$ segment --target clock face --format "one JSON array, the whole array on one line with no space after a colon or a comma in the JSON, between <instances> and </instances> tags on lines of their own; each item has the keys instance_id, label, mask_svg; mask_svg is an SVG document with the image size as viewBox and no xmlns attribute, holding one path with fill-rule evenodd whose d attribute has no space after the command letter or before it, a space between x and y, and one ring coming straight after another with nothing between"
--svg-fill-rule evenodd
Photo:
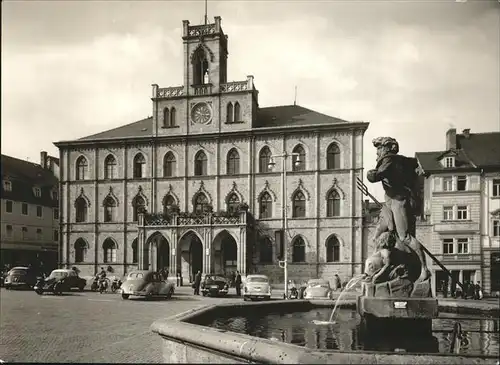
<instances>
[{"instance_id":1,"label":"clock face","mask_svg":"<svg viewBox=\"0 0 500 365\"><path fill-rule=\"evenodd\" d=\"M199 103L195 105L192 109L191 114L191 118L194 123L204 124L208 124L211 122L212 118L212 112L210 106L206 103L202 102L204 103Z\"/></svg>"}]
</instances>

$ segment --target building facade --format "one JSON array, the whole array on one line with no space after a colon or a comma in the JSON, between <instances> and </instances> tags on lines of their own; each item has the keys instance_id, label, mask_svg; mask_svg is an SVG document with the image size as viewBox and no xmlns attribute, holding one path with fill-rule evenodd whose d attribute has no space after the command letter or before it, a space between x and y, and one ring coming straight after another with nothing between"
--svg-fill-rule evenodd
<instances>
[{"instance_id":1,"label":"building facade","mask_svg":"<svg viewBox=\"0 0 500 365\"><path fill-rule=\"evenodd\" d=\"M276 282L284 278L277 260L287 254L290 279L306 279L312 277L332 277L335 272L346 278L360 271L365 255L363 243L362 196L356 187L356 178L363 176L363 137L369 123L344 121L295 105L260 108L252 75L243 81L227 82L228 39L222 30L220 17L215 17L215 23L191 26L188 21L183 21L184 85L164 88L152 85L152 117L82 139L55 143L60 150L61 198L61 265L78 267L84 275L92 275L101 267L109 267L119 274L138 267L155 269L168 268L170 275L181 274L185 283L199 270L203 273L227 273L238 270L244 275L257 272L267 274ZM286 182L281 166L285 153ZM288 221L285 230L285 206Z\"/></svg>"},{"instance_id":2,"label":"building facade","mask_svg":"<svg viewBox=\"0 0 500 365\"><path fill-rule=\"evenodd\" d=\"M449 129L446 135L446 151L418 152L416 156L425 175L424 190L424 204L425 214L430 218L433 229L430 250L452 273L454 279L449 282L452 289L456 286L455 282L481 282L486 293L498 293L500 289L500 132L488 133L471 133L469 129L465 129L462 134L457 134L455 129ZM431 267L435 276L434 290L441 291L442 282L447 277L434 263Z\"/></svg>"},{"instance_id":3,"label":"building facade","mask_svg":"<svg viewBox=\"0 0 500 365\"><path fill-rule=\"evenodd\" d=\"M58 181L46 163L46 158L51 158L54 166L58 164L56 159L41 152L41 164L37 164L4 155L1 156L1 173L2 177L1 196L1 265L38 265L42 263L46 271L57 267L58 263L59 233L59 190Z\"/></svg>"}]
</instances>

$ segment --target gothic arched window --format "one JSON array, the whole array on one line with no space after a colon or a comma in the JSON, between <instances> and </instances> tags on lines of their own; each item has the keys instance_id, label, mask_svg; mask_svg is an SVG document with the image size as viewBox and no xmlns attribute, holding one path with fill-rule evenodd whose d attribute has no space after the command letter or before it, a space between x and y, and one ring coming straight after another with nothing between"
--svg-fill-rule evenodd
<instances>
[{"instance_id":1,"label":"gothic arched window","mask_svg":"<svg viewBox=\"0 0 500 365\"><path fill-rule=\"evenodd\" d=\"M238 122L242 120L241 119L240 105L237 101L234 106L234 122Z\"/></svg>"},{"instance_id":2,"label":"gothic arched window","mask_svg":"<svg viewBox=\"0 0 500 365\"><path fill-rule=\"evenodd\" d=\"M205 76L208 72L208 61L205 53L202 48L198 48L193 56L192 67L193 65L193 85L201 85L205 83Z\"/></svg>"},{"instance_id":3,"label":"gothic arched window","mask_svg":"<svg viewBox=\"0 0 500 365\"><path fill-rule=\"evenodd\" d=\"M115 219L115 209L117 205L115 200L113 197L109 196L105 198L104 205L104 222L113 222Z\"/></svg>"},{"instance_id":4,"label":"gothic arched window","mask_svg":"<svg viewBox=\"0 0 500 365\"><path fill-rule=\"evenodd\" d=\"M272 217L272 199L268 192L266 192L261 195L259 202L259 218L268 218Z\"/></svg>"},{"instance_id":5,"label":"gothic arched window","mask_svg":"<svg viewBox=\"0 0 500 365\"><path fill-rule=\"evenodd\" d=\"M260 263L272 263L273 261L273 248L272 244L269 239L269 238L266 237L260 241L260 256Z\"/></svg>"},{"instance_id":6,"label":"gothic arched window","mask_svg":"<svg viewBox=\"0 0 500 365\"><path fill-rule=\"evenodd\" d=\"M169 110L168 108L164 108L163 115L163 127L169 127L170 125L170 115Z\"/></svg>"},{"instance_id":7,"label":"gothic arched window","mask_svg":"<svg viewBox=\"0 0 500 365\"><path fill-rule=\"evenodd\" d=\"M293 217L305 217L306 215L306 200L304 195L302 191L298 191L294 194L293 199Z\"/></svg>"},{"instance_id":8,"label":"gothic arched window","mask_svg":"<svg viewBox=\"0 0 500 365\"><path fill-rule=\"evenodd\" d=\"M341 202L339 193L335 190L332 190L329 194L327 200L327 217L333 217L340 216L340 202Z\"/></svg>"},{"instance_id":9,"label":"gothic arched window","mask_svg":"<svg viewBox=\"0 0 500 365\"><path fill-rule=\"evenodd\" d=\"M195 201L194 212L199 213L204 213L206 210L206 208L209 204L209 202L205 194L204 193L200 193L196 196Z\"/></svg>"},{"instance_id":10,"label":"gothic arched window","mask_svg":"<svg viewBox=\"0 0 500 365\"><path fill-rule=\"evenodd\" d=\"M173 204L174 206L175 204L175 199L169 194L164 198L163 205L163 210L165 214L168 213Z\"/></svg>"},{"instance_id":11,"label":"gothic arched window","mask_svg":"<svg viewBox=\"0 0 500 365\"><path fill-rule=\"evenodd\" d=\"M176 126L176 111L175 107L172 107L170 113L170 122L169 126L172 127Z\"/></svg>"},{"instance_id":12,"label":"gothic arched window","mask_svg":"<svg viewBox=\"0 0 500 365\"><path fill-rule=\"evenodd\" d=\"M327 169L335 169L340 168L340 150L337 144L335 143L331 143L327 150Z\"/></svg>"},{"instance_id":13,"label":"gothic arched window","mask_svg":"<svg viewBox=\"0 0 500 365\"><path fill-rule=\"evenodd\" d=\"M329 262L339 262L340 260L340 243L337 237L336 236L332 236L327 240L326 245L326 261Z\"/></svg>"},{"instance_id":14,"label":"gothic arched window","mask_svg":"<svg viewBox=\"0 0 500 365\"><path fill-rule=\"evenodd\" d=\"M176 160L174 154L171 152L167 152L165 156L164 155L163 170L163 176L166 177L170 177L175 176Z\"/></svg>"},{"instance_id":15,"label":"gothic arched window","mask_svg":"<svg viewBox=\"0 0 500 365\"><path fill-rule=\"evenodd\" d=\"M84 198L80 196L76 201L75 203L76 215L75 219L77 223L84 222L88 221L87 220L87 213L88 209L87 202Z\"/></svg>"},{"instance_id":16,"label":"gothic arched window","mask_svg":"<svg viewBox=\"0 0 500 365\"><path fill-rule=\"evenodd\" d=\"M146 203L145 205L145 201L141 196L137 196L134 198L133 205L133 220L134 222L138 221L138 216L141 211L145 209Z\"/></svg>"},{"instance_id":17,"label":"gothic arched window","mask_svg":"<svg viewBox=\"0 0 500 365\"><path fill-rule=\"evenodd\" d=\"M116 160L114 156L110 154L106 157L105 162L105 179L113 179L117 177L117 169L116 171L117 164Z\"/></svg>"},{"instance_id":18,"label":"gothic arched window","mask_svg":"<svg viewBox=\"0 0 500 365\"><path fill-rule=\"evenodd\" d=\"M202 151L200 151L196 154L195 159L195 176L202 176L207 175L207 158L206 154Z\"/></svg>"},{"instance_id":19,"label":"gothic arched window","mask_svg":"<svg viewBox=\"0 0 500 365\"><path fill-rule=\"evenodd\" d=\"M294 242L293 245L292 258L292 262L305 262L305 243L302 237L298 237Z\"/></svg>"},{"instance_id":20,"label":"gothic arched window","mask_svg":"<svg viewBox=\"0 0 500 365\"><path fill-rule=\"evenodd\" d=\"M226 116L226 122L228 123L232 123L234 121L233 116L233 106L231 102L230 101L227 105Z\"/></svg>"},{"instance_id":21,"label":"gothic arched window","mask_svg":"<svg viewBox=\"0 0 500 365\"><path fill-rule=\"evenodd\" d=\"M103 259L104 263L112 263L116 262L117 257L116 256L117 250L117 246L115 242L110 238L108 238L104 241L103 246L103 252L104 256Z\"/></svg>"},{"instance_id":22,"label":"gothic arched window","mask_svg":"<svg viewBox=\"0 0 500 365\"><path fill-rule=\"evenodd\" d=\"M146 161L144 157L141 153L139 153L134 157L133 176L135 178L142 178L146 177Z\"/></svg>"},{"instance_id":23,"label":"gothic arched window","mask_svg":"<svg viewBox=\"0 0 500 365\"><path fill-rule=\"evenodd\" d=\"M81 156L77 159L76 164L76 180L85 180L87 177L87 170L88 166L87 159L83 156Z\"/></svg>"},{"instance_id":24,"label":"gothic arched window","mask_svg":"<svg viewBox=\"0 0 500 365\"><path fill-rule=\"evenodd\" d=\"M74 245L75 253L75 263L80 263L85 261L85 256L87 248L87 243L81 238L80 238L75 241Z\"/></svg>"},{"instance_id":25,"label":"gothic arched window","mask_svg":"<svg viewBox=\"0 0 500 365\"><path fill-rule=\"evenodd\" d=\"M259 172L268 172L270 171L269 166L269 162L270 164L272 154L268 147L266 146L261 149L259 156Z\"/></svg>"},{"instance_id":26,"label":"gothic arched window","mask_svg":"<svg viewBox=\"0 0 500 365\"><path fill-rule=\"evenodd\" d=\"M229 152L227 156L227 173L228 175L232 175L239 174L240 170L240 157L238 151L234 148L229 151Z\"/></svg>"},{"instance_id":27,"label":"gothic arched window","mask_svg":"<svg viewBox=\"0 0 500 365\"><path fill-rule=\"evenodd\" d=\"M237 212L240 201L237 195L233 193L233 194L230 195L227 202L227 211L233 213Z\"/></svg>"},{"instance_id":28,"label":"gothic arched window","mask_svg":"<svg viewBox=\"0 0 500 365\"><path fill-rule=\"evenodd\" d=\"M295 171L301 171L305 170L305 161L306 157L304 148L300 145L298 145L293 149L293 153L299 154L297 155L292 155L292 170ZM298 163L296 162L299 161Z\"/></svg>"}]
</instances>

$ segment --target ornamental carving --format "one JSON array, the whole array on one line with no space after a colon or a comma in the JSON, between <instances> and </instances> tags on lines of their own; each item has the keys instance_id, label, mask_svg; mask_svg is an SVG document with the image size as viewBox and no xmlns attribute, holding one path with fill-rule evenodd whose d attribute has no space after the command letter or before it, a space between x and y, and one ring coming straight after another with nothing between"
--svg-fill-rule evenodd
<instances>
[{"instance_id":1,"label":"ornamental carving","mask_svg":"<svg viewBox=\"0 0 500 365\"><path fill-rule=\"evenodd\" d=\"M345 199L346 194L338 184L338 182L337 178L334 178L331 186L326 193L325 199L328 200L328 197L334 190L339 193L340 197L343 199Z\"/></svg>"},{"instance_id":2,"label":"ornamental carving","mask_svg":"<svg viewBox=\"0 0 500 365\"><path fill-rule=\"evenodd\" d=\"M240 203L242 203L244 202L244 198L237 188L237 185L235 181L233 181L231 190L226 194L225 201L227 205L229 200L229 199L232 194L236 194L238 197Z\"/></svg>"},{"instance_id":3,"label":"ornamental carving","mask_svg":"<svg viewBox=\"0 0 500 365\"><path fill-rule=\"evenodd\" d=\"M294 201L293 200L293 198L298 191L299 191L303 192L305 196L307 201L311 200L310 199L310 194L308 190L304 187L302 179L299 179L297 188L294 190L290 196L290 200Z\"/></svg>"},{"instance_id":4,"label":"ornamental carving","mask_svg":"<svg viewBox=\"0 0 500 365\"><path fill-rule=\"evenodd\" d=\"M139 185L138 190L138 192L133 199L132 203L134 206L137 198L138 197L142 197L140 198L144 199L145 205L147 206L149 205L148 200L146 196L143 192L143 189L141 185Z\"/></svg>"},{"instance_id":5,"label":"ornamental carving","mask_svg":"<svg viewBox=\"0 0 500 365\"><path fill-rule=\"evenodd\" d=\"M191 120L193 123L207 125L211 123L212 121L213 116L211 104L210 102L199 102L201 103L197 103L192 107L190 115L191 115Z\"/></svg>"},{"instance_id":6,"label":"ornamental carving","mask_svg":"<svg viewBox=\"0 0 500 365\"><path fill-rule=\"evenodd\" d=\"M170 183L169 186L169 188L165 194L163 198L162 203L164 205L166 204L166 200L169 195L174 199L176 205L178 206L180 201L178 197L173 191L173 187Z\"/></svg>"},{"instance_id":7,"label":"ornamental carving","mask_svg":"<svg viewBox=\"0 0 500 365\"><path fill-rule=\"evenodd\" d=\"M271 190L269 182L266 179L264 188L262 189L257 198L257 201L260 201L261 197L265 192L269 193L273 200L273 202L276 202L277 198L276 195L273 190Z\"/></svg>"},{"instance_id":8,"label":"ornamental carving","mask_svg":"<svg viewBox=\"0 0 500 365\"><path fill-rule=\"evenodd\" d=\"M105 206L106 202L106 201L109 197L113 199L116 203L116 207L117 206L119 205L119 201L117 197L116 196L113 191L113 186L112 188L110 185L108 194L106 196L103 201L103 206Z\"/></svg>"},{"instance_id":9,"label":"ornamental carving","mask_svg":"<svg viewBox=\"0 0 500 365\"><path fill-rule=\"evenodd\" d=\"M203 181L200 181L200 185L199 189L195 192L192 198L192 203L194 207L196 204L196 197L201 193L205 194L205 195L207 198L209 204L213 204L212 196L211 195L206 189Z\"/></svg>"},{"instance_id":10,"label":"ornamental carving","mask_svg":"<svg viewBox=\"0 0 500 365\"><path fill-rule=\"evenodd\" d=\"M75 199L75 206L76 208L76 203L80 198L84 199L87 205L87 207L90 207L91 205L90 199L85 195L84 190L85 189L81 188L79 196Z\"/></svg>"}]
</instances>

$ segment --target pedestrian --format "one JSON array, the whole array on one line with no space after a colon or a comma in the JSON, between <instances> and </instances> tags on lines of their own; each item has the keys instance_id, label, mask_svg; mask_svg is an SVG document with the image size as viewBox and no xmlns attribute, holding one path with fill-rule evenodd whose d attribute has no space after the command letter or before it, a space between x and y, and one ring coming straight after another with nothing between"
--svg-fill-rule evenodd
<instances>
[{"instance_id":1,"label":"pedestrian","mask_svg":"<svg viewBox=\"0 0 500 365\"><path fill-rule=\"evenodd\" d=\"M169 272L168 268L165 267L163 270L164 272L164 280L167 281L169 276Z\"/></svg>"},{"instance_id":2,"label":"pedestrian","mask_svg":"<svg viewBox=\"0 0 500 365\"><path fill-rule=\"evenodd\" d=\"M235 286L235 281L236 275L234 271L233 271L231 275L230 282L231 280L231 286Z\"/></svg>"},{"instance_id":3,"label":"pedestrian","mask_svg":"<svg viewBox=\"0 0 500 365\"><path fill-rule=\"evenodd\" d=\"M236 294L238 297L241 296L241 287L242 281L241 276L238 270L237 272L236 270L235 279Z\"/></svg>"},{"instance_id":4,"label":"pedestrian","mask_svg":"<svg viewBox=\"0 0 500 365\"><path fill-rule=\"evenodd\" d=\"M477 300L481 300L483 298L483 294L482 289L480 283L480 281L478 281L475 286L475 292L476 298Z\"/></svg>"},{"instance_id":5,"label":"pedestrian","mask_svg":"<svg viewBox=\"0 0 500 365\"><path fill-rule=\"evenodd\" d=\"M336 291L340 289L342 285L341 282L341 280L338 274L335 274L334 277L333 286L333 290Z\"/></svg>"},{"instance_id":6,"label":"pedestrian","mask_svg":"<svg viewBox=\"0 0 500 365\"><path fill-rule=\"evenodd\" d=\"M449 297L448 296L448 282L449 281L445 280L444 279L442 289L444 299L445 298Z\"/></svg>"},{"instance_id":7,"label":"pedestrian","mask_svg":"<svg viewBox=\"0 0 500 365\"><path fill-rule=\"evenodd\" d=\"M194 295L200 295L199 290L200 290L201 280L201 273L202 272L198 271L195 276L194 281L193 288L194 286Z\"/></svg>"}]
</instances>

